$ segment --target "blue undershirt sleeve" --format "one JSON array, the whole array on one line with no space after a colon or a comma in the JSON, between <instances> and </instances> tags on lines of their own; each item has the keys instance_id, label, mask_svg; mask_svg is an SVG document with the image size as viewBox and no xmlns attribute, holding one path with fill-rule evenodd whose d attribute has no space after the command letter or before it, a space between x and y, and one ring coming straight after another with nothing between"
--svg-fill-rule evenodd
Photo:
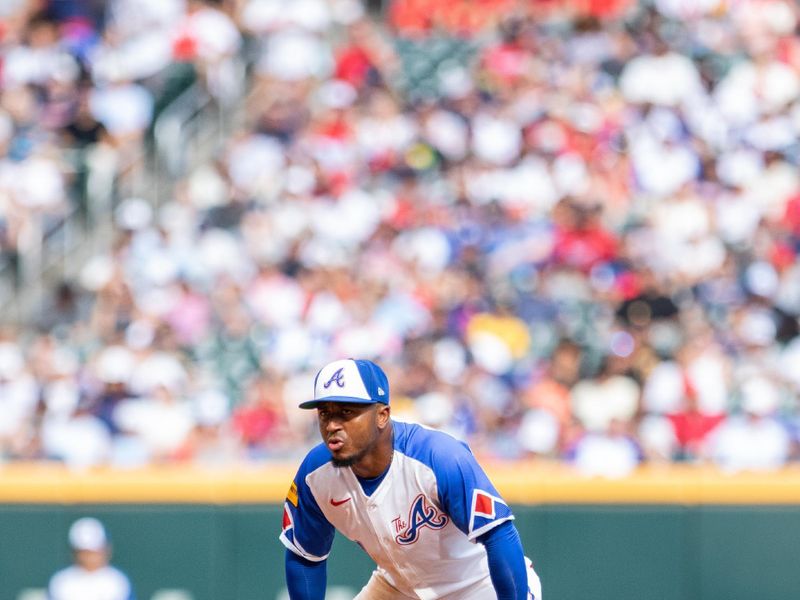
<instances>
[{"instance_id":1,"label":"blue undershirt sleeve","mask_svg":"<svg viewBox=\"0 0 800 600\"><path fill-rule=\"evenodd\" d=\"M287 549L285 555L285 568L287 588L290 600L325 600L327 573L325 561L312 562L299 556Z\"/></svg>"},{"instance_id":2,"label":"blue undershirt sleeve","mask_svg":"<svg viewBox=\"0 0 800 600\"><path fill-rule=\"evenodd\" d=\"M523 548L519 534L512 521L506 521L476 539L486 547L491 581L497 594L498 600L526 600L528 596L528 581Z\"/></svg>"}]
</instances>

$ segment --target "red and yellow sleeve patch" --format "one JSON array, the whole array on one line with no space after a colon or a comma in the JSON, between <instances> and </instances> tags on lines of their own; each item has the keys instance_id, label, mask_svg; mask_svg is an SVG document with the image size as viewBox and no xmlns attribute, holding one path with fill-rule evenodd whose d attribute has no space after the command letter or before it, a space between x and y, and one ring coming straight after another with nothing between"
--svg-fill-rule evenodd
<instances>
[{"instance_id":1,"label":"red and yellow sleeve patch","mask_svg":"<svg viewBox=\"0 0 800 600\"><path fill-rule=\"evenodd\" d=\"M294 481L293 481L287 493L286 497L289 502L296 507L298 507L298 492L297 487Z\"/></svg>"}]
</instances>

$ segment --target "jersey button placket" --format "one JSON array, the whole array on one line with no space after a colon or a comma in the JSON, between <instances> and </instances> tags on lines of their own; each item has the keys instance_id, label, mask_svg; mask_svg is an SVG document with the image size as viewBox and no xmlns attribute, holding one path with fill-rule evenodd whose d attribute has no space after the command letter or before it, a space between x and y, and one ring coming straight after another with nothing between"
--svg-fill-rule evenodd
<instances>
[{"instance_id":1,"label":"jersey button placket","mask_svg":"<svg viewBox=\"0 0 800 600\"><path fill-rule=\"evenodd\" d=\"M370 513L370 519L376 540L384 550L385 555L389 561L394 565L394 572L402 577L407 574L407 569L402 566L397 560L397 546L394 540L394 535L385 522L385 516L383 512L379 510L380 506L376 503L371 503L367 506Z\"/></svg>"}]
</instances>

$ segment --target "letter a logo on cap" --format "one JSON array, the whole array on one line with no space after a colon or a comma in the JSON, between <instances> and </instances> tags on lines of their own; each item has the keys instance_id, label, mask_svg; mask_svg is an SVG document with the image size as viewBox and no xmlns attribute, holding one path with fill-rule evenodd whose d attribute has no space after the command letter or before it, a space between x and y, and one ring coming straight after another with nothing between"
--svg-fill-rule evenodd
<instances>
[{"instance_id":1,"label":"letter a logo on cap","mask_svg":"<svg viewBox=\"0 0 800 600\"><path fill-rule=\"evenodd\" d=\"M334 382L341 388L345 387L345 384L343 372L343 368L339 368L339 369L335 371L327 382L323 384L323 388L328 389Z\"/></svg>"}]
</instances>

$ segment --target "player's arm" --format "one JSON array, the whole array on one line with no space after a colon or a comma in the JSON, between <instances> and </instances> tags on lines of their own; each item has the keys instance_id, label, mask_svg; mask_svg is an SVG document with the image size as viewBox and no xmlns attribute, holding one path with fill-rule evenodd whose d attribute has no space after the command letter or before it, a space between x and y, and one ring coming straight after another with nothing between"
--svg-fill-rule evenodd
<instances>
[{"instance_id":1,"label":"player's arm","mask_svg":"<svg viewBox=\"0 0 800 600\"><path fill-rule=\"evenodd\" d=\"M454 524L471 540L482 543L486 547L491 580L500 600L526 600L528 592L527 572L522 544L516 528L513 524L514 516L506 503L500 496L467 446L455 440L444 440L434 451L435 470L441 505L453 520Z\"/></svg>"},{"instance_id":2,"label":"player's arm","mask_svg":"<svg viewBox=\"0 0 800 600\"><path fill-rule=\"evenodd\" d=\"M323 514L306 480L306 475L329 459L327 448L321 445L321 449L325 454L318 449L313 450L302 464L289 489L284 506L282 528L280 540L286 548L285 569L287 587L291 600L323 600L325 595L326 575L326 561L332 545L335 531L333 527Z\"/></svg>"},{"instance_id":3,"label":"player's arm","mask_svg":"<svg viewBox=\"0 0 800 600\"><path fill-rule=\"evenodd\" d=\"M528 596L528 580L523 549L519 533L511 520L502 523L478 537L477 541L483 544L486 549L491 580L497 594L498 600L526 600Z\"/></svg>"},{"instance_id":4,"label":"player's arm","mask_svg":"<svg viewBox=\"0 0 800 600\"><path fill-rule=\"evenodd\" d=\"M326 569L326 561L312 562L301 557L287 549L285 555L285 567L287 588L290 600L324 600L325 595L327 574Z\"/></svg>"}]
</instances>

